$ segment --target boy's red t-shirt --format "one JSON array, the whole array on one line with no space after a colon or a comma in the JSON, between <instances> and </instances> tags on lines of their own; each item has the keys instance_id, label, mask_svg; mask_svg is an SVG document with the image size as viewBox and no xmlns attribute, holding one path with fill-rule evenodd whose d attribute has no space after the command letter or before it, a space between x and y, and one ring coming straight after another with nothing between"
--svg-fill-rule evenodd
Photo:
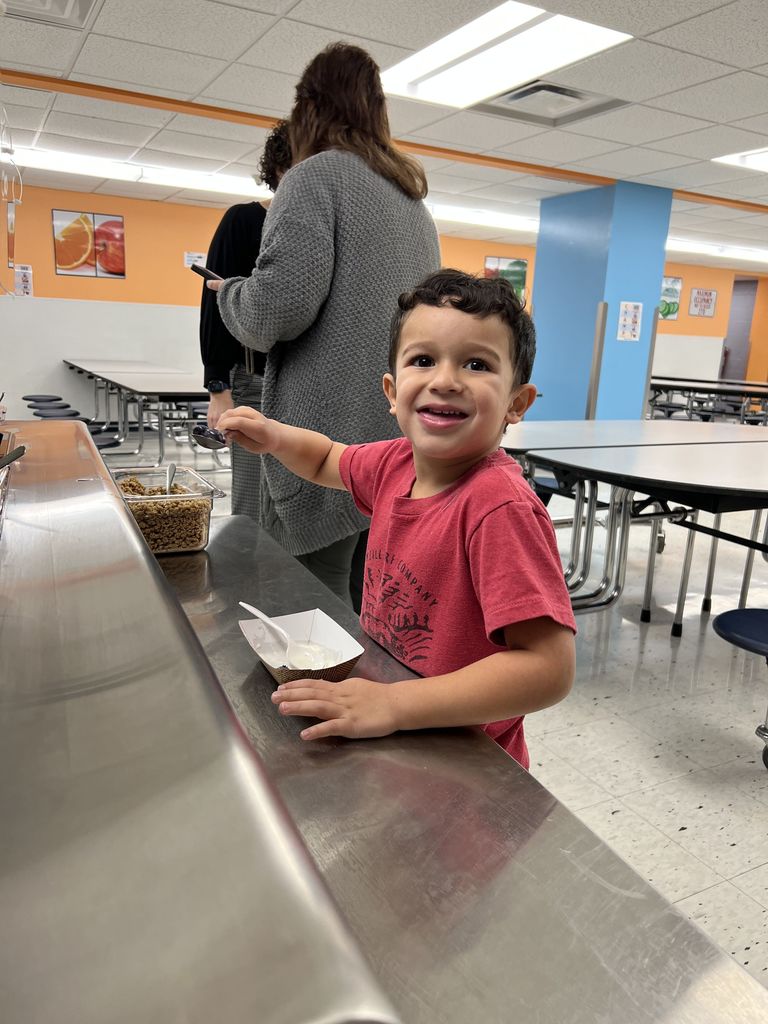
<instances>
[{"instance_id":1,"label":"boy's red t-shirt","mask_svg":"<svg viewBox=\"0 0 768 1024\"><path fill-rule=\"evenodd\" d=\"M364 631L413 671L425 677L449 673L504 649L503 628L517 622L546 616L575 631L575 621L548 512L527 483L518 464L500 450L482 460L448 489L428 498L410 499L415 473L411 446L407 439L348 446L339 462L342 479L362 513L372 518L365 565L361 622ZM529 764L522 717L484 725L484 730L526 768Z\"/></svg>"}]
</instances>

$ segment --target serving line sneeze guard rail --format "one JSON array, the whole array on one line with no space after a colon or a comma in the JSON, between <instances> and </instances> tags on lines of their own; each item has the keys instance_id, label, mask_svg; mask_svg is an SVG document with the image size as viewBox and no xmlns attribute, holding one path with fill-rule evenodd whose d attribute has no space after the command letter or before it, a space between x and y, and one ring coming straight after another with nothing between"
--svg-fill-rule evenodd
<instances>
[{"instance_id":1,"label":"serving line sneeze guard rail","mask_svg":"<svg viewBox=\"0 0 768 1024\"><path fill-rule=\"evenodd\" d=\"M2 424L4 439L26 445L27 455L12 466L0 544L0 981L2 1024L123 1024L206 1020L224 1024L396 1024L398 1018L371 975L259 760L239 727L190 627L125 507L83 424L69 422Z\"/></svg>"}]
</instances>

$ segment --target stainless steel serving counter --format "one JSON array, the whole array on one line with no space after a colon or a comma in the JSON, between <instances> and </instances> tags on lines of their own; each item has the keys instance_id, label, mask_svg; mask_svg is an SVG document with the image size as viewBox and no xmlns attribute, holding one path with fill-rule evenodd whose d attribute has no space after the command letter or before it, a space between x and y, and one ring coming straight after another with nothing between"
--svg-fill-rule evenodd
<instances>
[{"instance_id":1,"label":"stainless steel serving counter","mask_svg":"<svg viewBox=\"0 0 768 1024\"><path fill-rule=\"evenodd\" d=\"M384 989L408 1024L686 1024L764 1024L768 1017L768 993L655 891L530 776L478 730L466 729L400 734L378 740L302 742L298 735L303 720L279 716L269 698L275 685L248 647L237 625L242 599L273 615L321 606L368 648L355 669L357 674L390 681L408 674L361 632L353 614L245 516L215 521L207 551L193 556L163 558L161 562L238 716L277 785L305 841Z\"/></svg>"},{"instance_id":2,"label":"stainless steel serving counter","mask_svg":"<svg viewBox=\"0 0 768 1024\"><path fill-rule=\"evenodd\" d=\"M24 422L0 425L28 450L13 466L0 543L0 1021L9 1024L315 1024L397 1021L393 1010L378 989L250 744L234 718L200 646L128 513L82 424Z\"/></svg>"}]
</instances>

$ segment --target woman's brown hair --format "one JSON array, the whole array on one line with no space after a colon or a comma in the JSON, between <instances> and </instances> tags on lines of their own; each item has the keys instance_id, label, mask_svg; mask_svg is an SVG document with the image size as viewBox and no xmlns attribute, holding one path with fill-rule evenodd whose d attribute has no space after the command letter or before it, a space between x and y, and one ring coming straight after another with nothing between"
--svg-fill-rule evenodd
<instances>
[{"instance_id":1,"label":"woman's brown hair","mask_svg":"<svg viewBox=\"0 0 768 1024\"><path fill-rule=\"evenodd\" d=\"M306 67L296 88L296 100L289 120L289 134L295 163L329 149L341 149L357 154L377 173L396 184L412 199L423 199L427 193L426 177L422 167L416 160L396 150L392 143L385 99L378 66L370 55L359 47L339 42L330 45L314 57Z\"/></svg>"}]
</instances>

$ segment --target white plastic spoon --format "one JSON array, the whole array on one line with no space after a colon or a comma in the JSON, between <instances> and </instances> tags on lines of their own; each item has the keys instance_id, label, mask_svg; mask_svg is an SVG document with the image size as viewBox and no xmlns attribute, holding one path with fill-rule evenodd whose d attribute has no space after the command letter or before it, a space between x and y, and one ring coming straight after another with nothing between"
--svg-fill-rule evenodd
<instances>
[{"instance_id":1,"label":"white plastic spoon","mask_svg":"<svg viewBox=\"0 0 768 1024\"><path fill-rule=\"evenodd\" d=\"M246 603L241 601L239 605L254 615L266 626L267 630L279 643L284 652L285 667L301 670L321 669L335 664L338 658L338 653L323 645L312 642L304 642L293 640L285 630L260 610Z\"/></svg>"}]
</instances>

